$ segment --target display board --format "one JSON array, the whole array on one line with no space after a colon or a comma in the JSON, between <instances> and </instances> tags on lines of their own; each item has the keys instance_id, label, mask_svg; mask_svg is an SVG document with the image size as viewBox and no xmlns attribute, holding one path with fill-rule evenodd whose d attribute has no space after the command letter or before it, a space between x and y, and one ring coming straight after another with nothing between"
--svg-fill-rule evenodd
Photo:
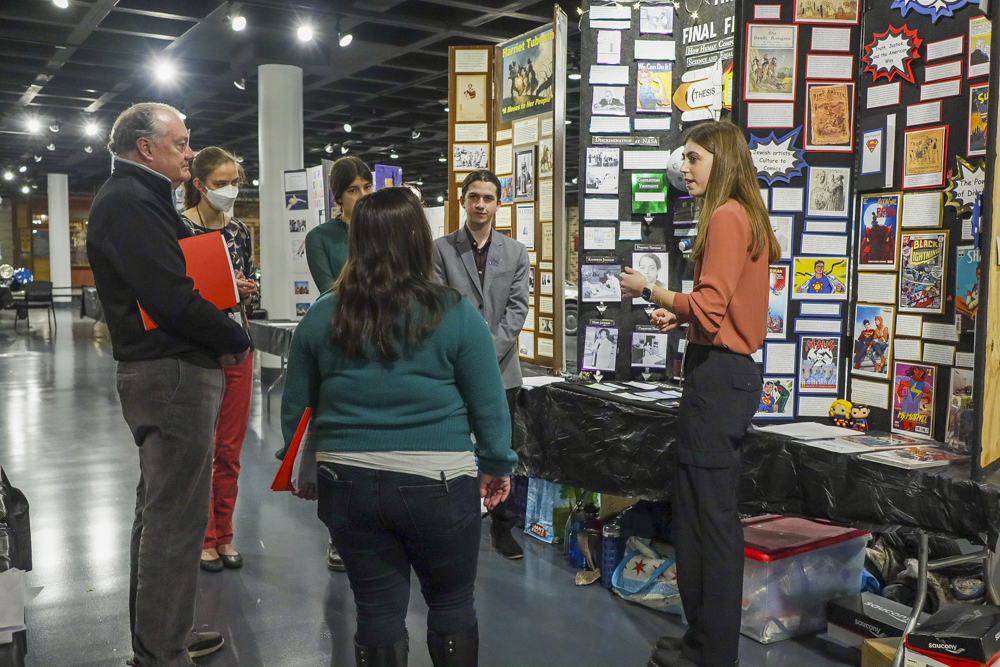
<instances>
[{"instance_id":1,"label":"display board","mask_svg":"<svg viewBox=\"0 0 1000 667\"><path fill-rule=\"evenodd\" d=\"M294 305L293 320L300 320L319 296L319 291L311 276L306 258L305 239L307 233L326 220L326 202L327 179L324 175L324 167L321 165L304 169L288 170L283 173L284 195L284 213L283 234L288 255L286 284L292 295Z\"/></svg>"},{"instance_id":2,"label":"display board","mask_svg":"<svg viewBox=\"0 0 1000 667\"><path fill-rule=\"evenodd\" d=\"M676 291L690 292L694 267L687 259L695 231L696 212L693 199L670 185L665 171L672 151L679 146L683 130L694 123L727 115L727 91L731 91L733 48L735 32L734 3L699 2L697 6L646 2L634 5L584 3L581 25L581 149L579 177L580 206L578 355L581 370L617 380L662 379L679 376L685 344L684 329L662 335L648 323L652 307L640 299L622 300L617 277L626 265L645 273L650 281Z\"/></svg>"},{"instance_id":3,"label":"display board","mask_svg":"<svg viewBox=\"0 0 1000 667\"><path fill-rule=\"evenodd\" d=\"M464 211L460 203L461 185L468 172L482 168L496 170L491 160L493 141L493 50L489 47L449 47L449 134L448 153L442 156L448 163L449 195L447 199L448 214L446 231L450 233L458 229L465 222Z\"/></svg>"}]
</instances>

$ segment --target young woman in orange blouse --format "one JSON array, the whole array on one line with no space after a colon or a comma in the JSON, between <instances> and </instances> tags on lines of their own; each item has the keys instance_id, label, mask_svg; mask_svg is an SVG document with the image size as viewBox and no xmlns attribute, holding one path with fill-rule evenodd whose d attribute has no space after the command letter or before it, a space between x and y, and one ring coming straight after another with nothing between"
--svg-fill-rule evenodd
<instances>
[{"instance_id":1,"label":"young woman in orange blouse","mask_svg":"<svg viewBox=\"0 0 1000 667\"><path fill-rule=\"evenodd\" d=\"M737 508L741 441L758 406L762 385L762 374L750 355L761 348L766 332L770 262L779 261L781 252L760 196L755 169L743 132L729 121L698 124L686 136L682 172L690 195L703 200L692 257L696 261L693 292L684 295L649 283L641 273L627 267L621 277L623 297L642 297L659 306L651 320L663 331L688 324L684 382L676 441L678 464L674 480L673 531L680 593L689 628L682 640L660 638L649 667L732 667L738 663L743 567L743 534Z\"/></svg>"}]
</instances>

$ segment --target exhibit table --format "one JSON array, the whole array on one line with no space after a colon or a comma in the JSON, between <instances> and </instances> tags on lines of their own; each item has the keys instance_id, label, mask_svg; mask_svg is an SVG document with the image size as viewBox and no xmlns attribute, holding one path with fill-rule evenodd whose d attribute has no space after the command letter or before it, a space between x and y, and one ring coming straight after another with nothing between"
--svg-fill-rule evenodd
<instances>
[{"instance_id":1,"label":"exhibit table","mask_svg":"<svg viewBox=\"0 0 1000 667\"><path fill-rule=\"evenodd\" d=\"M265 393L266 411L270 418L271 392L284 377L288 357L288 353L293 335L298 323L290 320L251 320L248 323L250 335L256 350L275 355L280 357L280 374L270 385Z\"/></svg>"}]
</instances>

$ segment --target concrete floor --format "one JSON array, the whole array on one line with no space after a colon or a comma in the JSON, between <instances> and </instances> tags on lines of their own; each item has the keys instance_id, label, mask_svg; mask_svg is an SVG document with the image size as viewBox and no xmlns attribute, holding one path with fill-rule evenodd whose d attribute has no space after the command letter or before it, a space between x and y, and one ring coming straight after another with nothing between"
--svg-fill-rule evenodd
<instances>
[{"instance_id":1,"label":"concrete floor","mask_svg":"<svg viewBox=\"0 0 1000 667\"><path fill-rule=\"evenodd\" d=\"M52 336L39 316L29 334L14 334L12 312L0 312L0 463L31 504L34 567L30 582L46 587L28 609L28 667L99 667L123 665L130 652L127 615L128 541L138 470L136 450L122 417L114 384L114 364L106 328L60 309L58 335ZM224 633L226 648L200 661L204 667L352 666L355 610L346 575L327 572L324 559L327 536L312 504L268 489L278 464L272 453L279 447L278 400L273 403L274 420L267 420L257 392L242 458L241 488L235 521L236 547L247 559L244 569L201 576L197 625ZM643 667L658 635L681 635L679 619L620 601L600 586L577 587L557 550L521 534L526 553L524 561L506 562L490 549L485 523L476 592L481 634L481 663L484 667L581 666ZM847 664L828 657L815 637L766 646L741 638L742 667L819 667ZM411 666L430 665L423 643L426 610L414 578L410 612Z\"/></svg>"}]
</instances>

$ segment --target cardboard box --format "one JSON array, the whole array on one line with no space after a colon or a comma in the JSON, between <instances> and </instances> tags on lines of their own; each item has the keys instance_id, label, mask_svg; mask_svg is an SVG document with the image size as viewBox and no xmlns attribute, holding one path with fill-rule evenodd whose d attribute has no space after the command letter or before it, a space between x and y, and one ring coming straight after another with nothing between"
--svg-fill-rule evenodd
<instances>
[{"instance_id":1,"label":"cardboard box","mask_svg":"<svg viewBox=\"0 0 1000 667\"><path fill-rule=\"evenodd\" d=\"M983 664L991 662L1000 650L1000 608L992 606L961 604L944 606L907 637L908 648L935 658L954 658L964 661Z\"/></svg>"},{"instance_id":2,"label":"cardboard box","mask_svg":"<svg viewBox=\"0 0 1000 667\"><path fill-rule=\"evenodd\" d=\"M881 639L895 637L901 637L911 611L910 608L872 593L862 593L829 601L827 609L827 634L843 643L860 649L865 639ZM929 619L930 615L923 613L919 620L923 622Z\"/></svg>"},{"instance_id":3,"label":"cardboard box","mask_svg":"<svg viewBox=\"0 0 1000 667\"><path fill-rule=\"evenodd\" d=\"M897 649L901 641L899 637L884 639L866 639L862 645L862 652L861 667L892 667L892 663Z\"/></svg>"},{"instance_id":4,"label":"cardboard box","mask_svg":"<svg viewBox=\"0 0 1000 667\"><path fill-rule=\"evenodd\" d=\"M602 522L606 520L614 517L638 502L638 498L624 497L601 493L600 496L600 508L599 517Z\"/></svg>"},{"instance_id":5,"label":"cardboard box","mask_svg":"<svg viewBox=\"0 0 1000 667\"><path fill-rule=\"evenodd\" d=\"M987 663L976 661L965 660L958 658L936 654L930 654L907 647L905 653L905 658L904 663L905 667L1000 667L1000 654L996 655Z\"/></svg>"}]
</instances>

